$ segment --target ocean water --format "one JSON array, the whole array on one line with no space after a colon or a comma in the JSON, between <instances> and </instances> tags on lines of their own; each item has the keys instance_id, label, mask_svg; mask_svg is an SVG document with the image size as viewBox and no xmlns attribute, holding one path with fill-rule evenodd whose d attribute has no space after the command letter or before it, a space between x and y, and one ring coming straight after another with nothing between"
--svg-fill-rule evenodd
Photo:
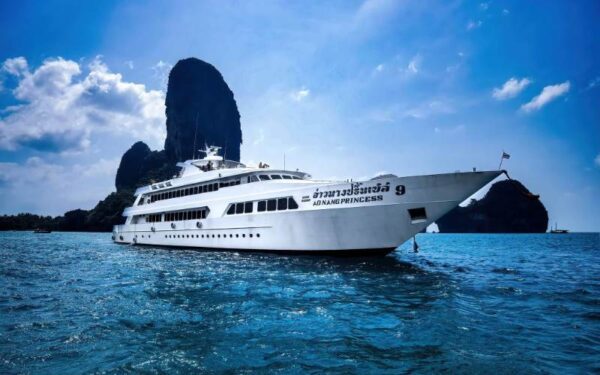
<instances>
[{"instance_id":1,"label":"ocean water","mask_svg":"<svg viewBox=\"0 0 600 375\"><path fill-rule=\"evenodd\" d=\"M275 372L288 374L312 372L365 373L439 372L456 373L600 373L600 238L598 234L540 235L418 235L421 252L414 254L408 242L384 258L340 258L184 250L114 245L107 234L61 233L43 234L0 232L0 373L48 373L57 374L104 373Z\"/></svg>"}]
</instances>

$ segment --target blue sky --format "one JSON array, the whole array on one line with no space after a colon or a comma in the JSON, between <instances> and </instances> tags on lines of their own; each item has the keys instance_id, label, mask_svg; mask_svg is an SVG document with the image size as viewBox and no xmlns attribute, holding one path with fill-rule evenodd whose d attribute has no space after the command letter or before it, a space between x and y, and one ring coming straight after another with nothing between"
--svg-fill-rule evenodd
<instances>
[{"instance_id":1,"label":"blue sky","mask_svg":"<svg viewBox=\"0 0 600 375\"><path fill-rule=\"evenodd\" d=\"M513 156L503 166L543 200L552 221L573 230L600 231L600 22L600 5L597 1L557 2L488 1L454 2L370 0L320 2L275 1L103 2L51 1L2 2L0 6L0 189L0 213L31 212L56 215L73 208L91 208L114 188L114 175L121 155L134 141L145 140L153 149L161 149L164 138L164 96L166 73L178 59L194 56L216 65L233 91L241 114L243 137L242 160L253 163L264 161L278 167L286 153L287 166L308 171L318 178L361 178L384 172L405 175L496 168L503 149Z\"/></svg>"}]
</instances>

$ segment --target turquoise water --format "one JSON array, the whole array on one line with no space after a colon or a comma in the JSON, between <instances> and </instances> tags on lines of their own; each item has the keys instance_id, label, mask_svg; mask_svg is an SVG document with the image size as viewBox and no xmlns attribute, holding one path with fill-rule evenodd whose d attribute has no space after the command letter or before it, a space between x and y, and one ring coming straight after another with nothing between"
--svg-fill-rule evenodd
<instances>
[{"instance_id":1,"label":"turquoise water","mask_svg":"<svg viewBox=\"0 0 600 375\"><path fill-rule=\"evenodd\" d=\"M319 372L389 373L410 372L580 373L600 371L600 238L598 234L542 235L418 235L421 252L414 254L407 243L386 257L354 259L142 248L112 244L109 234L58 233L42 234L0 232L0 373L112 373L135 372L271 372L290 373Z\"/></svg>"}]
</instances>

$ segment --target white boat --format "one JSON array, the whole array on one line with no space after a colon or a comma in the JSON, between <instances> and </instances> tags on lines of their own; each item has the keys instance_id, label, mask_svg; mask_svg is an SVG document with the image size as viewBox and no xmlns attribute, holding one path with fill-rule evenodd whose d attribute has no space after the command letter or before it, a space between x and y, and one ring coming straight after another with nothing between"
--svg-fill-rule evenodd
<instances>
[{"instance_id":1,"label":"white boat","mask_svg":"<svg viewBox=\"0 0 600 375\"><path fill-rule=\"evenodd\" d=\"M218 155L219 147L206 148L206 157L176 164L182 171L171 180L156 183L137 189L133 205L124 211L125 224L114 226L113 240L118 243L228 250L264 251L297 253L384 254L393 250L449 211L499 175L502 171L467 172L403 177L385 175L364 181L330 181L316 180L304 172L275 169L261 163L258 168L227 160Z\"/></svg>"}]
</instances>

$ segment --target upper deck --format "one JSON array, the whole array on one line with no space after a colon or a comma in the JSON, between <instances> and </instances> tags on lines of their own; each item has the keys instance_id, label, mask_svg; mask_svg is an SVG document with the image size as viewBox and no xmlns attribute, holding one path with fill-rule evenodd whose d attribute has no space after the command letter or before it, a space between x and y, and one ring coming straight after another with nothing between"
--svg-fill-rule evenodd
<instances>
[{"instance_id":1,"label":"upper deck","mask_svg":"<svg viewBox=\"0 0 600 375\"><path fill-rule=\"evenodd\" d=\"M216 190L219 188L247 183L274 179L301 180L311 177L305 172L272 169L266 164L260 163L258 167L250 167L238 162L227 160L217 154L220 147L210 146L203 151L208 155L202 159L189 160L177 164L181 169L179 173L171 179L138 188L135 193L136 196L142 195L150 197L145 203L176 197L177 193L181 188L190 187L201 190L205 188L204 192Z\"/></svg>"}]
</instances>

